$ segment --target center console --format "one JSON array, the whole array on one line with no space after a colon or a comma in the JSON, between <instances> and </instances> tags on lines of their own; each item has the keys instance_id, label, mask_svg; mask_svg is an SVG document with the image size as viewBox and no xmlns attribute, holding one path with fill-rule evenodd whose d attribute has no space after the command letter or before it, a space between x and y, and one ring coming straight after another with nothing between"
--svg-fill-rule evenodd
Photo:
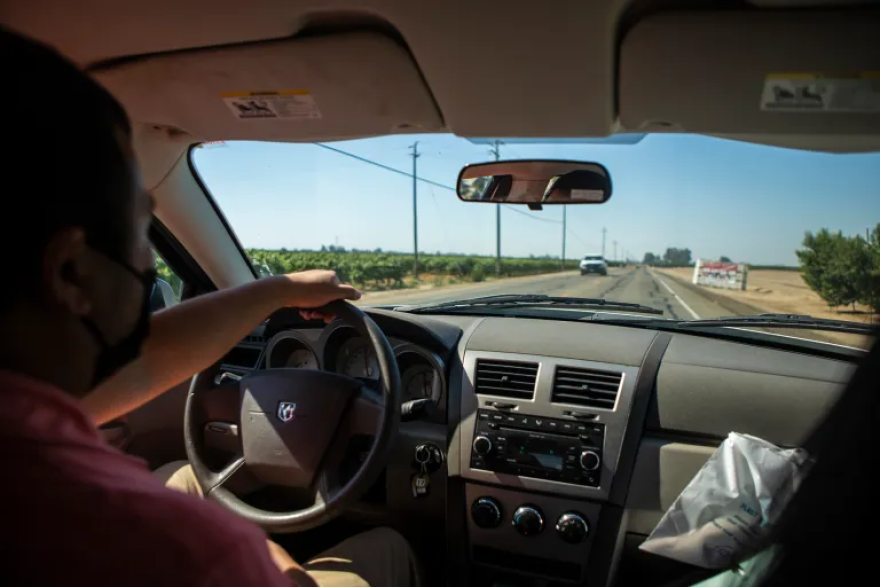
<instances>
[{"instance_id":1,"label":"center console","mask_svg":"<svg viewBox=\"0 0 880 587\"><path fill-rule=\"evenodd\" d=\"M511 353L469 351L464 355L461 403L460 451L468 512L467 525L470 563L478 568L574 584L585 583L603 509L613 507L609 501L636 386L639 369L632 366Z\"/></svg>"}]
</instances>

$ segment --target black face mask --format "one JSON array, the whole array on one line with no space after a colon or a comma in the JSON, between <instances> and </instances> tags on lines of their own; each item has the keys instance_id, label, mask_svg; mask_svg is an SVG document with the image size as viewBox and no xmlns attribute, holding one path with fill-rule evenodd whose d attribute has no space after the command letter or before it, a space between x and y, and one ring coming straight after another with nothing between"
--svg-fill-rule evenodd
<instances>
[{"instance_id":1,"label":"black face mask","mask_svg":"<svg viewBox=\"0 0 880 587\"><path fill-rule=\"evenodd\" d=\"M111 345L97 326L90 318L82 318L82 322L95 339L100 349L95 366L93 378L93 387L97 387L108 378L139 357L143 343L149 335L150 327L150 299L156 283L157 272L154 268L141 272L124 261L105 254L105 256L126 270L142 283L143 290L140 313L134 326L128 335L118 342Z\"/></svg>"}]
</instances>

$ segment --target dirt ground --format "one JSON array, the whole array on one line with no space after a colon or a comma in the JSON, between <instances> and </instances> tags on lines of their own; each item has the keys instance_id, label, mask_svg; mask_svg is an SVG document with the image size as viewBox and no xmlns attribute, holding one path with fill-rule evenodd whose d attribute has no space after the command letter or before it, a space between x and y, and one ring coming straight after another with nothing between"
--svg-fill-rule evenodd
<instances>
[{"instance_id":1,"label":"dirt ground","mask_svg":"<svg viewBox=\"0 0 880 587\"><path fill-rule=\"evenodd\" d=\"M880 321L880 316L873 316L868 308L857 305L855 311L851 308L839 308L833 310L815 293L808 288L800 273L795 271L755 270L748 273L746 291L737 291L720 288L711 288L712 293L729 297L757 307L767 312L778 313L805 314L817 317L869 323L873 320ZM693 270L686 268L657 270L688 281L692 278ZM853 339L850 335L834 333L828 333L832 337L846 343Z\"/></svg>"}]
</instances>

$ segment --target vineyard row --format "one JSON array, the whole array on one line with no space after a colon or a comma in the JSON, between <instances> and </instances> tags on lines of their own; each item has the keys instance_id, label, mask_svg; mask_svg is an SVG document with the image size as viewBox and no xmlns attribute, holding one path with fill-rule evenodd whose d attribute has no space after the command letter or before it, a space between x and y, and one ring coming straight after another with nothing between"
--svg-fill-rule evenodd
<instances>
[{"instance_id":1,"label":"vineyard row","mask_svg":"<svg viewBox=\"0 0 880 587\"><path fill-rule=\"evenodd\" d=\"M253 249L247 251L258 272L275 274L295 272L311 269L334 269L342 280L361 286L373 286L381 288L403 287L407 279L413 277L414 259L412 254L385 253L285 251ZM419 265L420 279L427 275L452 277L465 281L483 281L487 276L495 275L495 257L436 255L419 255ZM502 258L502 276L520 276L554 272L562 269L560 259L544 258ZM565 268L569 270L577 269L578 260L567 260Z\"/></svg>"}]
</instances>

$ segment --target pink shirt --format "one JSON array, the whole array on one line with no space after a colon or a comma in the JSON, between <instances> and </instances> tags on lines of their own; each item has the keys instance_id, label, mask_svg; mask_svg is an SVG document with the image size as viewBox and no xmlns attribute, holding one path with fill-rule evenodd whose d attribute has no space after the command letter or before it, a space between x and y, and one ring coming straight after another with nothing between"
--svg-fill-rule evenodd
<instances>
[{"instance_id":1,"label":"pink shirt","mask_svg":"<svg viewBox=\"0 0 880 587\"><path fill-rule=\"evenodd\" d=\"M267 551L265 534L258 528L223 509L216 503L166 489L142 462L107 446L76 400L48 384L0 370L0 500L2 544L0 559L0 585L169 586L292 586L292 581L278 571Z\"/></svg>"}]
</instances>

